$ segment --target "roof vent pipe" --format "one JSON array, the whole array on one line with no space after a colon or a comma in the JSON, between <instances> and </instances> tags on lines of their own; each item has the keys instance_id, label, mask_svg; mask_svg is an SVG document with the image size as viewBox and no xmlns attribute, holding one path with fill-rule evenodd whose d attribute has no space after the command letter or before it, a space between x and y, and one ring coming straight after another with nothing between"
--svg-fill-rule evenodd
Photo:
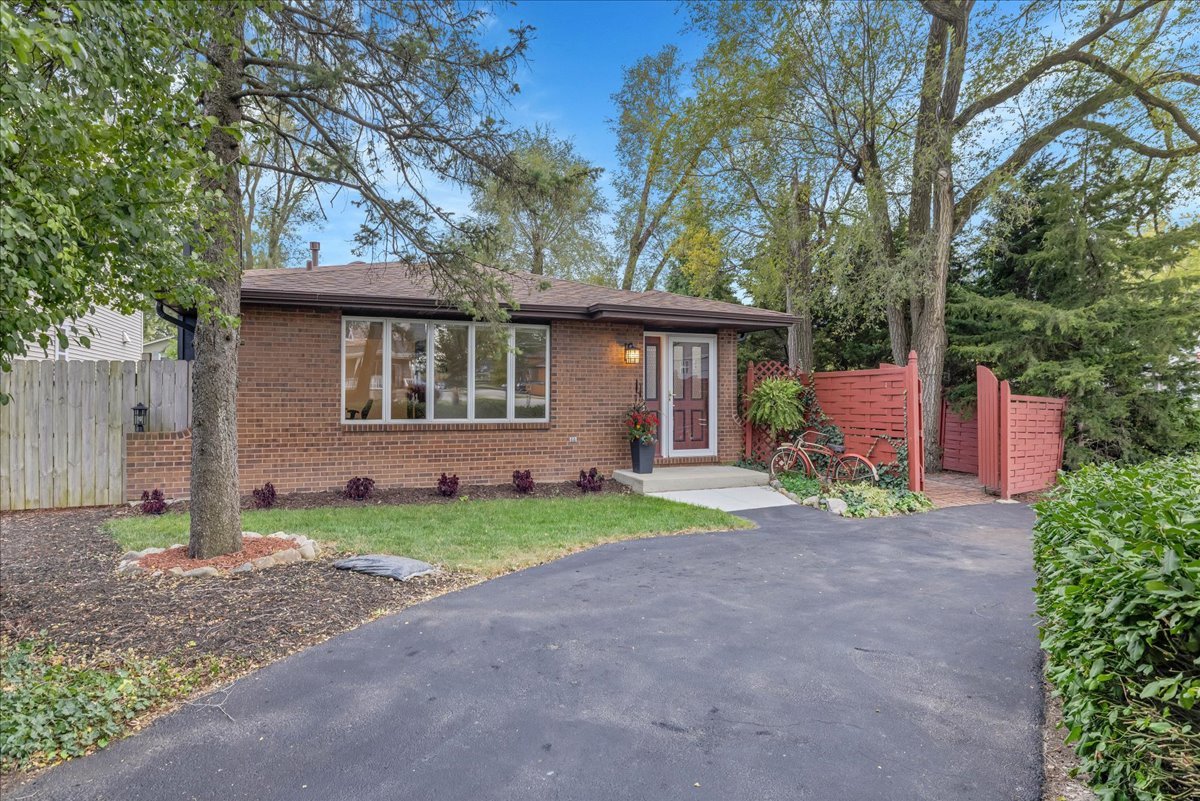
<instances>
[{"instance_id":1,"label":"roof vent pipe","mask_svg":"<svg viewBox=\"0 0 1200 801\"><path fill-rule=\"evenodd\" d=\"M309 262L309 268L316 268L319 264L320 241L312 241L310 244L310 248L311 258Z\"/></svg>"}]
</instances>

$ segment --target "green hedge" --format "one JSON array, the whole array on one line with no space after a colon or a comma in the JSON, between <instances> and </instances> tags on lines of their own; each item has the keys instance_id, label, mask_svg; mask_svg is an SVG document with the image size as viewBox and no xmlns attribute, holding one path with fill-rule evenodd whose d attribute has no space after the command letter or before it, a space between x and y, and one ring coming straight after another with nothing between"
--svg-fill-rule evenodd
<instances>
[{"instance_id":1,"label":"green hedge","mask_svg":"<svg viewBox=\"0 0 1200 801\"><path fill-rule=\"evenodd\" d=\"M1038 609L1042 619L1042 646L1048 655L1047 677L1063 698L1064 718L1082 765L1104 801L1200 798L1200 455L1163 459L1130 468L1111 465L1087 467L1070 476L1036 507L1035 552Z\"/></svg>"}]
</instances>

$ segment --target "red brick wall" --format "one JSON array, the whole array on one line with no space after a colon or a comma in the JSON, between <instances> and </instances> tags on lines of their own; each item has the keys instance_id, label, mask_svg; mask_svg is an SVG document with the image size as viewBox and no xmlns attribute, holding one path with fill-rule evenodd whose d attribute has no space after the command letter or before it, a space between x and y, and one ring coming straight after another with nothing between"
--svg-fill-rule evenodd
<instances>
[{"instance_id":1,"label":"red brick wall","mask_svg":"<svg viewBox=\"0 0 1200 801\"><path fill-rule=\"evenodd\" d=\"M353 475L371 476L381 487L433 486L442 471L457 473L464 483L508 483L514 469L531 469L536 480L557 481L575 478L579 470L596 466L606 474L629 465L630 455L621 425L622 413L631 404L642 367L624 365L622 342L642 340L640 325L559 320L551 325L550 421L546 423L390 424L342 425L340 311L253 307L243 310L238 400L240 481L244 493L270 480L280 492L338 489ZM189 495L190 436L130 433L127 438L127 495L140 498L141 490L160 486L171 498ZM719 461L734 461L739 454L739 432L735 417L736 379L736 332L722 331L718 342Z\"/></svg>"}]
</instances>

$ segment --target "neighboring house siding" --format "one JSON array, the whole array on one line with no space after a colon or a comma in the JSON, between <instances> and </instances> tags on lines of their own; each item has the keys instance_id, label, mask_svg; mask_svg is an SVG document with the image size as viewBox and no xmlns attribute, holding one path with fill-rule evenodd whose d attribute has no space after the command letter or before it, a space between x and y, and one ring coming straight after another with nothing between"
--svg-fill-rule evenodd
<instances>
[{"instance_id":1,"label":"neighboring house siding","mask_svg":"<svg viewBox=\"0 0 1200 801\"><path fill-rule=\"evenodd\" d=\"M245 306L240 333L238 415L240 480L243 494L270 480L280 492L340 489L351 476L370 476L382 487L433 487L440 472L456 473L465 484L501 484L510 481L513 470L532 470L536 481L562 481L577 478L579 470L597 467L606 474L630 464L630 452L622 427L623 414L631 404L643 367L625 365L622 342L642 340L641 325L560 320L551 324L550 422L494 423L342 424L340 311ZM143 490L159 487L171 498L189 495L190 434L129 434L127 441L127 494L139 498ZM736 332L718 332L718 456L658 463L733 461L739 456L741 430L736 417Z\"/></svg>"},{"instance_id":2,"label":"neighboring house siding","mask_svg":"<svg viewBox=\"0 0 1200 801\"><path fill-rule=\"evenodd\" d=\"M104 307L97 307L95 310L64 326L68 332L69 345L65 351L58 350L56 333L50 332L51 342L45 350L34 340L24 358L38 360L62 358L70 360L137 360L142 358L143 336L143 318L141 312L126 315ZM86 347L80 340L81 336L90 339Z\"/></svg>"}]
</instances>

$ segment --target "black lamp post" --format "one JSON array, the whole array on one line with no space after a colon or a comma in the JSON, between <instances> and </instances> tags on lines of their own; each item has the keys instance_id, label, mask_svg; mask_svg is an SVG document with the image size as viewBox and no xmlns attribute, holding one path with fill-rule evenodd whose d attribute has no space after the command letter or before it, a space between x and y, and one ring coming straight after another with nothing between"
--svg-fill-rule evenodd
<instances>
[{"instance_id":1,"label":"black lamp post","mask_svg":"<svg viewBox=\"0 0 1200 801\"><path fill-rule=\"evenodd\" d=\"M148 408L144 403L140 402L131 408L134 414L135 432L145 432L145 422Z\"/></svg>"}]
</instances>

